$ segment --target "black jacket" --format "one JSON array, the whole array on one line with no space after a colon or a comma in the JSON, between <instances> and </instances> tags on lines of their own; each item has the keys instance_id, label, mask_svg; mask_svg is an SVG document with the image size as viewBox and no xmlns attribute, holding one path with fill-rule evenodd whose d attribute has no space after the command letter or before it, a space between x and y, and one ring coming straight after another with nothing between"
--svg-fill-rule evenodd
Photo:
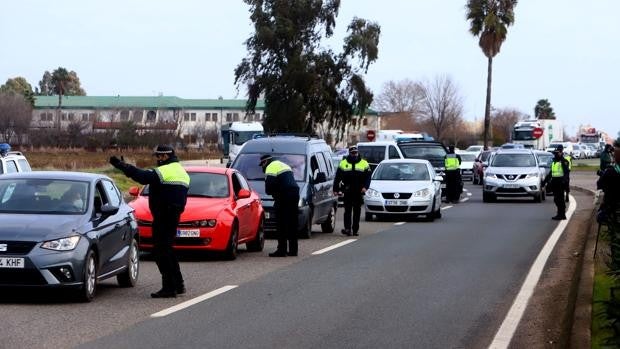
<instances>
[{"instance_id":1,"label":"black jacket","mask_svg":"<svg viewBox=\"0 0 620 349\"><path fill-rule=\"evenodd\" d=\"M371 169L368 167L362 171L358 170L346 171L339 167L336 172L333 186L335 191L347 193L361 193L361 189L364 188L368 189L370 185L371 175ZM348 156L344 159L351 165L352 163L354 170L356 166L362 159L360 156L356 157Z\"/></svg>"}]
</instances>

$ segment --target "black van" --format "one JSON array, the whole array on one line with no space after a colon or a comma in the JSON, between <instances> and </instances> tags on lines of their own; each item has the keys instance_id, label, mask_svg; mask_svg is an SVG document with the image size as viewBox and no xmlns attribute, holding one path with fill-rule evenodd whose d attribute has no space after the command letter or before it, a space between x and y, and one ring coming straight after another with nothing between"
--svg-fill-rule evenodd
<instances>
[{"instance_id":1,"label":"black van","mask_svg":"<svg viewBox=\"0 0 620 349\"><path fill-rule=\"evenodd\" d=\"M291 167L300 190L298 229L301 237L310 238L312 231L312 225L320 223L323 233L333 233L335 226L337 203L337 197L333 192L333 183L336 171L331 158L331 150L324 140L308 136L277 135L248 140L230 166L239 171L246 177L252 188L260 194L261 199L265 214L264 230L268 232L276 230L276 221L273 198L265 193L264 183L265 177L259 162L260 155L269 154Z\"/></svg>"}]
</instances>

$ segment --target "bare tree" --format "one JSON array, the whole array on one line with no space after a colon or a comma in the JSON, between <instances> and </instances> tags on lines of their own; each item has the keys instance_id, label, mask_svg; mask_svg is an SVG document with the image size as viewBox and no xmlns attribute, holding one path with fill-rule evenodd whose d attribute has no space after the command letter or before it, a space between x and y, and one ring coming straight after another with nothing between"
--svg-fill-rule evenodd
<instances>
[{"instance_id":1,"label":"bare tree","mask_svg":"<svg viewBox=\"0 0 620 349\"><path fill-rule=\"evenodd\" d=\"M32 107L25 97L23 95L13 92L0 92L0 135L5 142L9 142L17 136L21 136L29 127L32 119Z\"/></svg>"},{"instance_id":2,"label":"bare tree","mask_svg":"<svg viewBox=\"0 0 620 349\"><path fill-rule=\"evenodd\" d=\"M527 118L525 114L518 110L513 108L503 108L494 110L491 117L492 121L492 126L493 144L502 144L512 140L512 130L517 121Z\"/></svg>"},{"instance_id":3,"label":"bare tree","mask_svg":"<svg viewBox=\"0 0 620 349\"><path fill-rule=\"evenodd\" d=\"M431 133L438 140L442 141L446 140L448 129L462 120L463 106L463 102L457 87L450 77L445 76L436 76L433 81L426 81L420 85L423 98L421 106L421 115L423 120L430 128Z\"/></svg>"},{"instance_id":4,"label":"bare tree","mask_svg":"<svg viewBox=\"0 0 620 349\"><path fill-rule=\"evenodd\" d=\"M419 111L423 95L423 94L420 84L409 79L405 79L400 81L389 81L384 84L381 93L374 99L373 108L384 113L411 113L414 118Z\"/></svg>"}]
</instances>

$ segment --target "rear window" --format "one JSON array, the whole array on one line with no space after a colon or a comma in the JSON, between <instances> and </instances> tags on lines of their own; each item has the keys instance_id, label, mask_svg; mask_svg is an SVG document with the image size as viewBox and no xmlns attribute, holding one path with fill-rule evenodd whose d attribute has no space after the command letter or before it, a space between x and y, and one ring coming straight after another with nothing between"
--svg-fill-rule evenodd
<instances>
[{"instance_id":1,"label":"rear window","mask_svg":"<svg viewBox=\"0 0 620 349\"><path fill-rule=\"evenodd\" d=\"M447 153L443 146L437 145L401 145L400 148L402 153L405 158L422 159L429 159L444 158Z\"/></svg>"},{"instance_id":2,"label":"rear window","mask_svg":"<svg viewBox=\"0 0 620 349\"><path fill-rule=\"evenodd\" d=\"M259 165L261 153L245 153L244 154L240 154L236 157L232 167L241 172L246 179L250 181L255 180L264 180L265 176L263 170ZM304 182L306 177L306 156L302 154L275 154L270 154L277 160L279 160L290 166L293 172L295 180L299 182Z\"/></svg>"},{"instance_id":3,"label":"rear window","mask_svg":"<svg viewBox=\"0 0 620 349\"><path fill-rule=\"evenodd\" d=\"M385 159L385 151L386 147L382 145L383 146L358 146L358 150L362 158L366 160L367 162L375 164L379 163Z\"/></svg>"}]
</instances>

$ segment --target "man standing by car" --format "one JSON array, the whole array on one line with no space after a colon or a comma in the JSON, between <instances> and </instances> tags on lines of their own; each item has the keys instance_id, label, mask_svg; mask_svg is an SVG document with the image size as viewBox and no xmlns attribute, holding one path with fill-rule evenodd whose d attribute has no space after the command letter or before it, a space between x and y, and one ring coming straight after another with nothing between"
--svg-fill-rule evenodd
<instances>
[{"instance_id":1,"label":"man standing by car","mask_svg":"<svg viewBox=\"0 0 620 349\"><path fill-rule=\"evenodd\" d=\"M358 235L361 212L361 207L363 203L363 196L370 184L371 171L369 163L360 156L356 146L350 146L347 157L340 161L334 181L334 191L336 195L343 195L344 209L344 228L341 232L345 235Z\"/></svg>"},{"instance_id":2,"label":"man standing by car","mask_svg":"<svg viewBox=\"0 0 620 349\"><path fill-rule=\"evenodd\" d=\"M565 213L566 209L566 204L564 198L565 189L569 176L569 163L563 156L561 151L557 150L554 153L554 158L551 164L551 169L544 182L550 183L553 193L555 206L556 204L557 214L551 219L558 220L562 220L566 219Z\"/></svg>"},{"instance_id":3,"label":"man standing by car","mask_svg":"<svg viewBox=\"0 0 620 349\"><path fill-rule=\"evenodd\" d=\"M291 167L281 161L273 159L272 155L261 155L259 164L265 173L265 193L272 196L274 200L274 206L276 214L277 230L277 248L275 252L269 254L270 257L298 256L298 208L300 196L299 192L299 188L295 180Z\"/></svg>"},{"instance_id":4,"label":"man standing by car","mask_svg":"<svg viewBox=\"0 0 620 349\"><path fill-rule=\"evenodd\" d=\"M109 162L116 168L122 171L126 176L143 185L149 185L149 208L153 217L152 231L154 247L153 251L155 260L162 277L162 288L158 291L151 294L152 298L170 298L186 292L179 264L174 252L173 244L181 214L185 208L190 180L189 176L180 164L172 147L167 145L158 145L153 154L157 161L157 168L144 170L128 164L114 156L110 157Z\"/></svg>"},{"instance_id":5,"label":"man standing by car","mask_svg":"<svg viewBox=\"0 0 620 349\"><path fill-rule=\"evenodd\" d=\"M458 154L455 154L455 147L452 145L450 145L447 153L444 159L445 172L446 176L446 201L453 203L458 203L460 198L462 181L461 180L460 170L461 158Z\"/></svg>"}]
</instances>

